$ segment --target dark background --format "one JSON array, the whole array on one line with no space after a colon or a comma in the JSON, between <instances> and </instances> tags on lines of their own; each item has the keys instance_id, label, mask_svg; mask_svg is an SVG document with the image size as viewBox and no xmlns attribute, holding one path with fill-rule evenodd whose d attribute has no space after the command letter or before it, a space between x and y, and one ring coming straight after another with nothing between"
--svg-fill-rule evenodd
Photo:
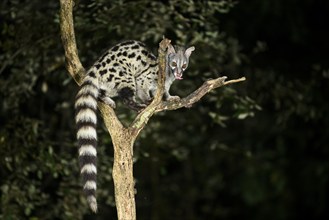
<instances>
[{"instance_id":1,"label":"dark background","mask_svg":"<svg viewBox=\"0 0 329 220\"><path fill-rule=\"evenodd\" d=\"M165 220L169 219L206 220L219 219L328 219L329 195L329 116L328 88L329 84L329 1L322 0L214 1L155 1L90 0L77 2L74 9L76 34L80 58L86 69L110 46L125 39L134 39L144 41L154 53L163 35L171 39L174 43L197 47L183 81L174 83L171 94L178 94L183 97L197 88L207 79L225 75L230 79L245 76L248 81L220 88L209 94L191 108L162 113L153 117L141 134L135 145L135 166L137 215L138 219ZM102 122L98 125L99 142L99 191L99 214L92 215L86 204L80 183L77 159L73 102L78 88L65 69L63 48L61 43L59 27L59 1L2 0L0 5L0 175L1 219L116 219L111 172L113 157L111 142ZM132 119L135 113L120 105L116 112L127 125Z\"/></svg>"}]
</instances>

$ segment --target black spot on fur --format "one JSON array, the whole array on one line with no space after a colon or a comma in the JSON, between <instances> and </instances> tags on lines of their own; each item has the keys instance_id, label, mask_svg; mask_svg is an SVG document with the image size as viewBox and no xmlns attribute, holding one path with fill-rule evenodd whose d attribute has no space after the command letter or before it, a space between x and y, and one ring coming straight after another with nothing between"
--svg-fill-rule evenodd
<instances>
[{"instance_id":1,"label":"black spot on fur","mask_svg":"<svg viewBox=\"0 0 329 220\"><path fill-rule=\"evenodd\" d=\"M112 50L113 51L115 52L116 51L119 49L119 46L117 45L113 47Z\"/></svg>"},{"instance_id":2,"label":"black spot on fur","mask_svg":"<svg viewBox=\"0 0 329 220\"><path fill-rule=\"evenodd\" d=\"M103 71L102 69L99 73L101 74L99 75L103 75L107 73L107 70L105 69Z\"/></svg>"},{"instance_id":3,"label":"black spot on fur","mask_svg":"<svg viewBox=\"0 0 329 220\"><path fill-rule=\"evenodd\" d=\"M108 64L112 61L108 58L107 60L106 60L107 65Z\"/></svg>"},{"instance_id":4,"label":"black spot on fur","mask_svg":"<svg viewBox=\"0 0 329 220\"><path fill-rule=\"evenodd\" d=\"M115 75L110 74L108 78L107 79L108 82L111 82L114 76Z\"/></svg>"},{"instance_id":5,"label":"black spot on fur","mask_svg":"<svg viewBox=\"0 0 329 220\"><path fill-rule=\"evenodd\" d=\"M135 41L131 40L121 43L121 47L122 46L130 45L135 43Z\"/></svg>"},{"instance_id":6,"label":"black spot on fur","mask_svg":"<svg viewBox=\"0 0 329 220\"><path fill-rule=\"evenodd\" d=\"M144 50L142 50L141 53L146 56L148 55L148 51Z\"/></svg>"},{"instance_id":7,"label":"black spot on fur","mask_svg":"<svg viewBox=\"0 0 329 220\"><path fill-rule=\"evenodd\" d=\"M93 78L97 77L96 76L94 72L92 70L90 73L89 71L89 76Z\"/></svg>"},{"instance_id":8,"label":"black spot on fur","mask_svg":"<svg viewBox=\"0 0 329 220\"><path fill-rule=\"evenodd\" d=\"M114 72L112 73L116 72L115 68L110 68L108 69L110 72Z\"/></svg>"},{"instance_id":9,"label":"black spot on fur","mask_svg":"<svg viewBox=\"0 0 329 220\"><path fill-rule=\"evenodd\" d=\"M158 63L153 63L155 64L150 64L149 67L153 67L151 68L158 66Z\"/></svg>"},{"instance_id":10,"label":"black spot on fur","mask_svg":"<svg viewBox=\"0 0 329 220\"><path fill-rule=\"evenodd\" d=\"M112 55L111 58L111 60L114 60L115 59L115 55Z\"/></svg>"},{"instance_id":11,"label":"black spot on fur","mask_svg":"<svg viewBox=\"0 0 329 220\"><path fill-rule=\"evenodd\" d=\"M145 47L145 44L141 42L137 42L138 45L142 47Z\"/></svg>"},{"instance_id":12,"label":"black spot on fur","mask_svg":"<svg viewBox=\"0 0 329 220\"><path fill-rule=\"evenodd\" d=\"M105 67L106 66L106 62L102 62L102 66Z\"/></svg>"},{"instance_id":13,"label":"black spot on fur","mask_svg":"<svg viewBox=\"0 0 329 220\"><path fill-rule=\"evenodd\" d=\"M114 63L113 66L116 67L120 65L118 63Z\"/></svg>"},{"instance_id":14,"label":"black spot on fur","mask_svg":"<svg viewBox=\"0 0 329 220\"><path fill-rule=\"evenodd\" d=\"M141 56L139 55L136 59L139 61L140 59L141 61Z\"/></svg>"},{"instance_id":15,"label":"black spot on fur","mask_svg":"<svg viewBox=\"0 0 329 220\"><path fill-rule=\"evenodd\" d=\"M102 55L102 57L98 60L102 61L108 54L109 56L109 52L106 52L106 53Z\"/></svg>"},{"instance_id":16,"label":"black spot on fur","mask_svg":"<svg viewBox=\"0 0 329 220\"><path fill-rule=\"evenodd\" d=\"M156 60L156 58L153 54L149 53L148 56L148 58L152 60Z\"/></svg>"},{"instance_id":17,"label":"black spot on fur","mask_svg":"<svg viewBox=\"0 0 329 220\"><path fill-rule=\"evenodd\" d=\"M96 69L99 70L101 66L102 65L98 63L98 64L95 65Z\"/></svg>"},{"instance_id":18,"label":"black spot on fur","mask_svg":"<svg viewBox=\"0 0 329 220\"><path fill-rule=\"evenodd\" d=\"M145 69L141 72L139 72L141 73L136 76L139 77L139 76L144 74L144 73L148 71L148 68ZM142 79L140 78L137 79L138 81Z\"/></svg>"},{"instance_id":19,"label":"black spot on fur","mask_svg":"<svg viewBox=\"0 0 329 220\"><path fill-rule=\"evenodd\" d=\"M146 66L147 63L145 61L141 60L142 65L145 66Z\"/></svg>"},{"instance_id":20,"label":"black spot on fur","mask_svg":"<svg viewBox=\"0 0 329 220\"><path fill-rule=\"evenodd\" d=\"M122 54L123 56L127 56L127 52L125 50Z\"/></svg>"},{"instance_id":21,"label":"black spot on fur","mask_svg":"<svg viewBox=\"0 0 329 220\"><path fill-rule=\"evenodd\" d=\"M119 76L123 76L125 72L121 71L119 72Z\"/></svg>"},{"instance_id":22,"label":"black spot on fur","mask_svg":"<svg viewBox=\"0 0 329 220\"><path fill-rule=\"evenodd\" d=\"M128 58L134 58L135 57L135 53L132 53L128 55Z\"/></svg>"},{"instance_id":23,"label":"black spot on fur","mask_svg":"<svg viewBox=\"0 0 329 220\"><path fill-rule=\"evenodd\" d=\"M138 49L139 47L139 45L135 45L130 48L132 49Z\"/></svg>"}]
</instances>

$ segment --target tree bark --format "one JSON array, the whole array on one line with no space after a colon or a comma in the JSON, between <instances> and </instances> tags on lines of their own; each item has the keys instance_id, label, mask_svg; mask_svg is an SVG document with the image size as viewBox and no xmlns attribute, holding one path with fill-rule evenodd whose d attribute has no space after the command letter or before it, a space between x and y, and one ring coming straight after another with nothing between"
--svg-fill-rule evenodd
<instances>
[{"instance_id":1,"label":"tree bark","mask_svg":"<svg viewBox=\"0 0 329 220\"><path fill-rule=\"evenodd\" d=\"M158 89L155 97L151 104L138 114L135 119L129 127L124 127L117 117L113 109L103 103L98 102L98 107L104 120L107 129L111 136L114 149L113 177L115 193L115 199L117 210L118 220L136 220L135 194L133 172L133 149L134 143L138 135L147 123L150 118L157 112L168 110L173 110L184 107L191 107L195 102L199 101L202 97L213 89L233 83L244 81L245 77L235 80L225 81L226 77L222 77L215 79L206 81L203 85L185 98L173 101L162 101L165 79L166 49L170 42L168 39L164 39L159 43L158 58L159 66ZM63 46L65 51L66 65L68 71L79 86L86 73L79 59L75 38L72 10L73 4L73 0L60 0L60 17L61 35Z\"/></svg>"},{"instance_id":2,"label":"tree bark","mask_svg":"<svg viewBox=\"0 0 329 220\"><path fill-rule=\"evenodd\" d=\"M117 118L113 109L103 103L99 103L98 105L103 117L106 126L111 136L114 150L114 158L112 174L114 185L115 195L115 199L117 211L118 219L121 220L129 219L134 220L136 219L135 194L134 182L133 173L133 145L137 136L131 134L130 130L124 127L121 123Z\"/></svg>"}]
</instances>

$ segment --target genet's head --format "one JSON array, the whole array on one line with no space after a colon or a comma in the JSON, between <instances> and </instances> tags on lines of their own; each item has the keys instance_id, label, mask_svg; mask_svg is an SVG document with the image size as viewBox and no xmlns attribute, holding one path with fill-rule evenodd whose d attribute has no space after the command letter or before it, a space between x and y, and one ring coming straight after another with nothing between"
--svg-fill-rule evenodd
<instances>
[{"instance_id":1,"label":"genet's head","mask_svg":"<svg viewBox=\"0 0 329 220\"><path fill-rule=\"evenodd\" d=\"M195 49L195 47L194 46L190 47L185 50L185 49L181 47L177 47L176 49L170 44L169 44L167 53L168 65L172 74L174 74L175 78L176 79L180 80L183 79L183 72L187 69L189 61L189 58L191 54Z\"/></svg>"}]
</instances>

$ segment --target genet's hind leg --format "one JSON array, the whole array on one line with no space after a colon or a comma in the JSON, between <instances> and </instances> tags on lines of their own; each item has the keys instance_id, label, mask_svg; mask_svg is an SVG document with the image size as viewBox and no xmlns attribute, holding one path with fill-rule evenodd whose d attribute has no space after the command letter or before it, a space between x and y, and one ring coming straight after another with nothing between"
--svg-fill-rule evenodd
<instances>
[{"instance_id":1,"label":"genet's hind leg","mask_svg":"<svg viewBox=\"0 0 329 220\"><path fill-rule=\"evenodd\" d=\"M137 102L135 96L135 92L132 88L126 87L124 87L118 92L119 96L123 101L123 103L129 107L131 109L137 111L139 111L146 107L146 105L145 104L141 104Z\"/></svg>"}]
</instances>

